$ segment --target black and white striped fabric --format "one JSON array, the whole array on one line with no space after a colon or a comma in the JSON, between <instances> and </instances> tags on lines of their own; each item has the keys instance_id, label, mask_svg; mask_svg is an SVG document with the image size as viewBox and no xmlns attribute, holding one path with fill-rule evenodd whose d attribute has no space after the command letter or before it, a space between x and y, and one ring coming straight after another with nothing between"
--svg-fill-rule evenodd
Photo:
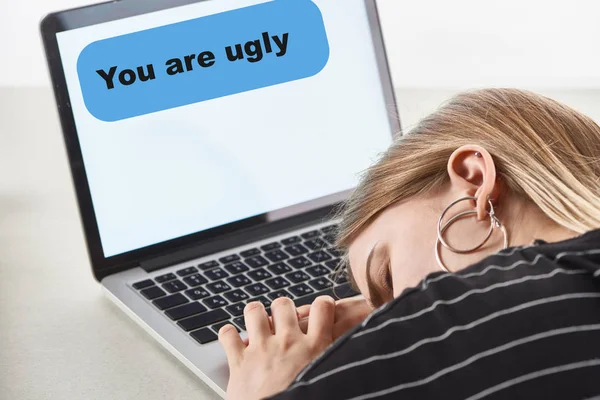
<instances>
[{"instance_id":1,"label":"black and white striped fabric","mask_svg":"<svg viewBox=\"0 0 600 400\"><path fill-rule=\"evenodd\" d=\"M277 400L296 399L342 399L346 400L387 399L588 399L600 396L600 229L570 240L552 244L537 241L535 245L504 250L456 274L436 273L429 276L416 288L407 289L402 295L373 313L360 325L338 341L302 372L288 390L272 398Z\"/></svg>"}]
</instances>

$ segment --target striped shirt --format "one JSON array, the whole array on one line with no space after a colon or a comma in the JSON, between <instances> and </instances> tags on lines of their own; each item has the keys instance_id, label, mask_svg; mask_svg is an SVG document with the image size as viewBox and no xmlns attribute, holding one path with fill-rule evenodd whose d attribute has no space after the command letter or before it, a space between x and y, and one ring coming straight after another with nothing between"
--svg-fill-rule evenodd
<instances>
[{"instance_id":1,"label":"striped shirt","mask_svg":"<svg viewBox=\"0 0 600 400\"><path fill-rule=\"evenodd\" d=\"M569 240L551 244L540 241L531 246L507 249L455 274L437 273L430 275L417 287L405 290L402 295L375 311L360 325L341 338L302 371L290 387L284 392L274 396L272 400L339 399L349 400L384 399L589 399L600 395L600 229Z\"/></svg>"}]
</instances>

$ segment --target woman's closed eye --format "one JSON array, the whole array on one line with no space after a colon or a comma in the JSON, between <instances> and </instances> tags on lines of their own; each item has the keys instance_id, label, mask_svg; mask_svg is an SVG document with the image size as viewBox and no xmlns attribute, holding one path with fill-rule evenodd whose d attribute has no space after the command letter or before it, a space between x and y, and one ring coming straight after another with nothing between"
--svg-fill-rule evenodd
<instances>
[{"instance_id":1,"label":"woman's closed eye","mask_svg":"<svg viewBox=\"0 0 600 400\"><path fill-rule=\"evenodd\" d=\"M380 304L376 305L378 307L393 299L393 284L390 266L390 262L388 258L378 270L377 277L376 287L379 292Z\"/></svg>"},{"instance_id":2,"label":"woman's closed eye","mask_svg":"<svg viewBox=\"0 0 600 400\"><path fill-rule=\"evenodd\" d=\"M387 302L393 299L393 285L390 267L390 261L386 253L383 257L372 257L367 266L367 272L366 276L369 293L369 299L371 304L374 308L378 308Z\"/></svg>"},{"instance_id":3,"label":"woman's closed eye","mask_svg":"<svg viewBox=\"0 0 600 400\"><path fill-rule=\"evenodd\" d=\"M383 274L384 275L382 279L382 288L384 292L388 293L393 296L393 282L391 272L391 265L389 261L387 261L385 267L386 268L382 268Z\"/></svg>"}]
</instances>

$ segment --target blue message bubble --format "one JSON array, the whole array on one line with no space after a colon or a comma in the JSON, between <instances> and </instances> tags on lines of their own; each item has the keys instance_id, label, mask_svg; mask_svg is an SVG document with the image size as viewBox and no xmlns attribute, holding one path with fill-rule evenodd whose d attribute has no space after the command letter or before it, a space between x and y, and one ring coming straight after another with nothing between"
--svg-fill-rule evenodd
<instances>
[{"instance_id":1,"label":"blue message bubble","mask_svg":"<svg viewBox=\"0 0 600 400\"><path fill-rule=\"evenodd\" d=\"M329 45L321 11L311 0L276 0L269 2L93 42L83 49L78 59L77 68L84 101L89 112L98 119L111 122L306 78L316 75L326 66L329 58Z\"/></svg>"}]
</instances>

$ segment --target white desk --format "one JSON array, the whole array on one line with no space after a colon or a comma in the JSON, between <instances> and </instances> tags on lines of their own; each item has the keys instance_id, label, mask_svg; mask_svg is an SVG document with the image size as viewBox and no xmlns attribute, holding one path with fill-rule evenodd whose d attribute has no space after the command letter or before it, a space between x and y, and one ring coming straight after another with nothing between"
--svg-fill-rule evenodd
<instances>
[{"instance_id":1,"label":"white desk","mask_svg":"<svg viewBox=\"0 0 600 400\"><path fill-rule=\"evenodd\" d=\"M0 89L0 372L0 399L218 399L215 394L107 299L92 276L87 255L52 95L49 89Z\"/></svg>"},{"instance_id":2,"label":"white desk","mask_svg":"<svg viewBox=\"0 0 600 400\"><path fill-rule=\"evenodd\" d=\"M91 273L61 135L50 89L0 89L0 398L5 399L218 399L216 395L103 296ZM410 126L454 92L418 91L399 89L398 100L405 125ZM600 120L600 91L582 93L568 92L550 93L563 100Z\"/></svg>"}]
</instances>

